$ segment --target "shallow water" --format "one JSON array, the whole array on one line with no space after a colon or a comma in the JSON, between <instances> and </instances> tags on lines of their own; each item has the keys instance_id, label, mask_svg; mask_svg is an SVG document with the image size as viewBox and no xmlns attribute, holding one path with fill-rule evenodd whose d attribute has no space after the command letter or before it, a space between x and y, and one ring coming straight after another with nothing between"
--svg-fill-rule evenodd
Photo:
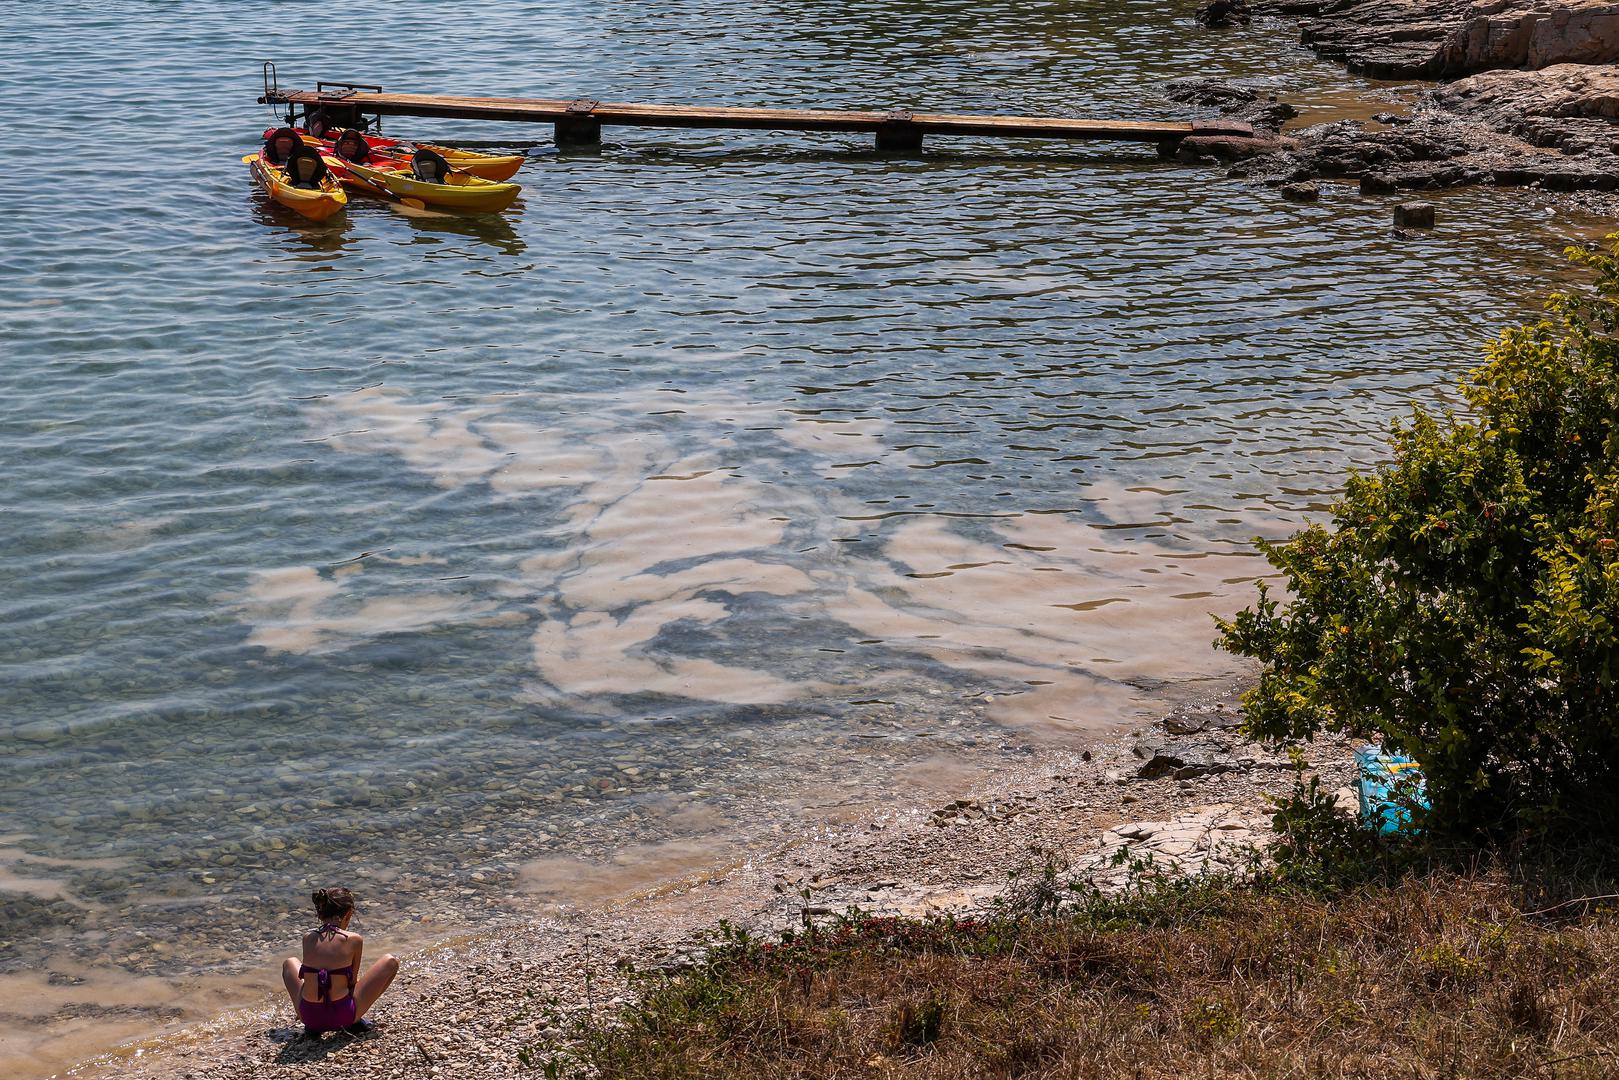
<instances>
[{"instance_id":1,"label":"shallow water","mask_svg":"<svg viewBox=\"0 0 1619 1080\"><path fill-rule=\"evenodd\" d=\"M1319 512L1347 466L1376 460L1387 423L1413 400L1436 402L1477 354L1483 328L1527 312L1564 272L1557 250L1574 223L1521 196L1478 192L1444 198L1435 239L1395 243L1384 203L1331 187L1317 206L1158 161L1150 148L933 140L922 158L879 158L858 138L612 129L599 157L533 149L521 203L497 219L408 214L356 198L346 216L312 227L258 199L239 160L274 117L255 104L261 58L278 59L286 86L345 76L401 89L634 100L1185 118L1153 88L1178 74L1238 76L1330 111L1366 87L1286 46L1286 27L1208 35L1154 3L482 5L478 19L422 2L244 6L201 0L181 6L1 3L0 106L9 135L0 234L0 507L0 675L0 975L84 988L42 1014L0 1015L0 1071L37 1070L72 1053L68 1017L131 1016L123 978L231 979L297 926L307 888L341 879L370 899L369 927L420 934L522 896L568 896L579 860L663 869L701 841L928 786L934 765L1111 723L1233 670L1210 646L1209 614L1242 606L1261 567L1247 544ZM549 130L394 119L390 134L545 143ZM194 1014L194 994L134 1020Z\"/></svg>"}]
</instances>

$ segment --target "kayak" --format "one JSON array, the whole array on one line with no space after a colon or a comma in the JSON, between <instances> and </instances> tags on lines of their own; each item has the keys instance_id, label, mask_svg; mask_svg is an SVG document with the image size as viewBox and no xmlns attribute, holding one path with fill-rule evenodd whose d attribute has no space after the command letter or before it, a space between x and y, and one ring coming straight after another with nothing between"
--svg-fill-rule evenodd
<instances>
[{"instance_id":1,"label":"kayak","mask_svg":"<svg viewBox=\"0 0 1619 1080\"><path fill-rule=\"evenodd\" d=\"M526 159L523 155L490 155L424 143L395 143L391 140L380 140L393 145L380 147L391 153L400 153L407 157L417 149L429 150L441 156L455 169L481 179L497 182L507 181L518 172ZM368 139L375 147L379 140Z\"/></svg>"},{"instance_id":2,"label":"kayak","mask_svg":"<svg viewBox=\"0 0 1619 1080\"><path fill-rule=\"evenodd\" d=\"M392 195L385 187L367 180L355 174L350 168L351 163L322 148L321 157L333 177L343 185L374 195L388 198ZM388 168L409 168L409 162L374 155L379 162L385 163Z\"/></svg>"},{"instance_id":3,"label":"kayak","mask_svg":"<svg viewBox=\"0 0 1619 1080\"><path fill-rule=\"evenodd\" d=\"M365 134L366 144L374 156L380 159L394 159L386 163L407 166L411 155L418 149L429 150L444 158L453 168L478 178L499 182L508 180L518 172L526 160L524 155L490 155L431 144L415 143ZM305 143L317 149L324 155L331 154L336 146L336 135L320 138L300 129L293 129L298 131Z\"/></svg>"},{"instance_id":4,"label":"kayak","mask_svg":"<svg viewBox=\"0 0 1619 1080\"><path fill-rule=\"evenodd\" d=\"M496 212L506 209L521 192L520 184L498 183L457 171L445 176L443 183L432 183L416 179L406 168L377 168L345 161L342 168L365 185L381 189L402 200L416 200L427 206L473 212Z\"/></svg>"},{"instance_id":5,"label":"kayak","mask_svg":"<svg viewBox=\"0 0 1619 1080\"><path fill-rule=\"evenodd\" d=\"M241 160L249 166L254 179L271 199L312 221L322 221L343 210L347 203L347 196L340 185L329 176L321 178L319 187L314 189L298 188L288 182L281 168L270 163L261 150L258 154L244 156Z\"/></svg>"}]
</instances>

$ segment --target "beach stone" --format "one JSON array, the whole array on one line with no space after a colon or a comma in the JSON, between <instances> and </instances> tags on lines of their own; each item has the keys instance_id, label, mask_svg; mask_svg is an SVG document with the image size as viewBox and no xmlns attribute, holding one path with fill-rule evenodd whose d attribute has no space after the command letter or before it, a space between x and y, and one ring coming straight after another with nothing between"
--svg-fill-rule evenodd
<instances>
[{"instance_id":1,"label":"beach stone","mask_svg":"<svg viewBox=\"0 0 1619 1080\"><path fill-rule=\"evenodd\" d=\"M1313 202L1318 200L1320 196L1320 188L1313 182L1301 182L1285 185L1280 190L1284 199L1296 202Z\"/></svg>"},{"instance_id":2,"label":"beach stone","mask_svg":"<svg viewBox=\"0 0 1619 1080\"><path fill-rule=\"evenodd\" d=\"M1220 744L1208 741L1172 740L1156 744L1139 742L1134 749L1137 756L1146 760L1136 770L1136 778L1149 780L1166 778L1182 780L1240 770L1244 766Z\"/></svg>"}]
</instances>

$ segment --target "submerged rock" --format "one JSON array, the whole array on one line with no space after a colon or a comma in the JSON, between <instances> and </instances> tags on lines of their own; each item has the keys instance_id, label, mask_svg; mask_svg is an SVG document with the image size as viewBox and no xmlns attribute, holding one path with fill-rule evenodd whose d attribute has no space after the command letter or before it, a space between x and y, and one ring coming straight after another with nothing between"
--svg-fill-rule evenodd
<instances>
[{"instance_id":1,"label":"submerged rock","mask_svg":"<svg viewBox=\"0 0 1619 1080\"><path fill-rule=\"evenodd\" d=\"M1265 94L1238 84L1197 77L1185 77L1162 83L1161 92L1169 101L1217 111L1221 116L1250 123L1257 134L1278 132L1283 124L1299 115L1296 107L1279 101L1274 94Z\"/></svg>"},{"instance_id":2,"label":"submerged rock","mask_svg":"<svg viewBox=\"0 0 1619 1080\"><path fill-rule=\"evenodd\" d=\"M1210 0L1194 11L1194 20L1202 27L1215 29L1249 25L1252 16L1246 0Z\"/></svg>"}]
</instances>

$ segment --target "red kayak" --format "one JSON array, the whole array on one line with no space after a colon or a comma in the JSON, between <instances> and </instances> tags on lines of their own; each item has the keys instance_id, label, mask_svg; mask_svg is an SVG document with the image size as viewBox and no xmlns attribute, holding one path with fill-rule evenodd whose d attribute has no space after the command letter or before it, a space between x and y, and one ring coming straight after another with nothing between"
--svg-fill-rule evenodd
<instances>
[{"instance_id":1,"label":"red kayak","mask_svg":"<svg viewBox=\"0 0 1619 1080\"><path fill-rule=\"evenodd\" d=\"M442 157L453 169L477 178L499 182L508 180L517 173L526 159L523 155L487 155L429 144L414 143L354 132L364 146L363 155L355 159L362 164L383 168L408 168L413 154L418 150L428 150ZM347 132L338 132L321 139L302 129L294 129L307 144L316 148L325 158L342 157L337 151L337 143ZM354 183L358 187L370 189L364 183ZM341 173L338 179L347 181Z\"/></svg>"}]
</instances>

